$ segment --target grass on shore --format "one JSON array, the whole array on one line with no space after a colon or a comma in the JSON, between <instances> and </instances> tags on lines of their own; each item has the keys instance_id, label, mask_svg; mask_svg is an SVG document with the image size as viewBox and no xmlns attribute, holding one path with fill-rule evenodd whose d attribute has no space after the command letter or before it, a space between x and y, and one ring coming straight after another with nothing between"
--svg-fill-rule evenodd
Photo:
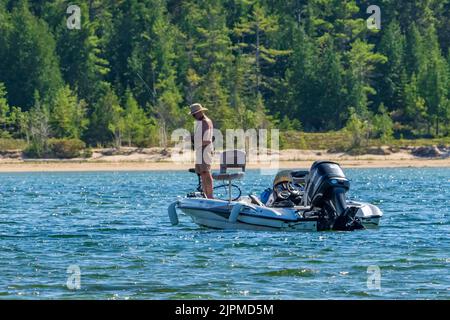
<instances>
[{"instance_id":1,"label":"grass on shore","mask_svg":"<svg viewBox=\"0 0 450 320\"><path fill-rule=\"evenodd\" d=\"M292 131L281 133L281 149L317 150L349 150L351 147L351 136L343 131L322 133L307 133ZM395 148L417 147L439 145L450 145L450 137L441 137L443 138L423 139L393 139L387 143L383 142L379 139L369 139L366 147L368 148L385 146L386 145Z\"/></svg>"},{"instance_id":2,"label":"grass on shore","mask_svg":"<svg viewBox=\"0 0 450 320\"><path fill-rule=\"evenodd\" d=\"M27 145L26 141L19 139L4 138L0 138L0 152L10 151L15 150L20 150L20 151L24 150L27 146Z\"/></svg>"}]
</instances>

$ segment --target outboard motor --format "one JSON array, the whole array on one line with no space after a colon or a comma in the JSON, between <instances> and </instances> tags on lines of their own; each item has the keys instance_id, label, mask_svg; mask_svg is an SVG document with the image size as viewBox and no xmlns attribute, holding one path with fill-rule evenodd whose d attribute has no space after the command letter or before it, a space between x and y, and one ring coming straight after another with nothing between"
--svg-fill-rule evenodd
<instances>
[{"instance_id":1,"label":"outboard motor","mask_svg":"<svg viewBox=\"0 0 450 320\"><path fill-rule=\"evenodd\" d=\"M328 161L317 161L312 166L306 182L306 188L303 200L303 205L322 209L324 215L324 229L330 228L334 230L352 230L364 228L361 222L355 218L356 212L353 207L348 207L346 201L346 194L350 188L350 183L343 172L339 164Z\"/></svg>"}]
</instances>

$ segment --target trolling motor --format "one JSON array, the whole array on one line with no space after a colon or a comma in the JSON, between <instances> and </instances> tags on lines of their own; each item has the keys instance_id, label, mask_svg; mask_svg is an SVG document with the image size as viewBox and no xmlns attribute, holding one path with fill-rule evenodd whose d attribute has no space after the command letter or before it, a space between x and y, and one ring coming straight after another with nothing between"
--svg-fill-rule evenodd
<instances>
[{"instance_id":1,"label":"trolling motor","mask_svg":"<svg viewBox=\"0 0 450 320\"><path fill-rule=\"evenodd\" d=\"M348 231L360 229L365 229L359 219L355 218L357 212L357 208L347 206L346 198L346 194L350 188L350 183L338 163L327 161L317 161L312 166L306 182L306 187L305 194L303 198L303 205L321 209L323 214L323 224L325 229L330 228L333 230Z\"/></svg>"}]
</instances>

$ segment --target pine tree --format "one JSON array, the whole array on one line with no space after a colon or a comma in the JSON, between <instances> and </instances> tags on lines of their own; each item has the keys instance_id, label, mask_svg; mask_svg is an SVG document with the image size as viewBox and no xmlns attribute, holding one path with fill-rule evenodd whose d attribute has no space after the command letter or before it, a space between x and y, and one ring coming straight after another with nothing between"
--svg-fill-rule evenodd
<instances>
[{"instance_id":1,"label":"pine tree","mask_svg":"<svg viewBox=\"0 0 450 320\"><path fill-rule=\"evenodd\" d=\"M182 98L177 81L177 70L175 64L175 47L178 35L177 29L169 23L165 6L165 1L159 0L150 0L143 2L134 0L117 4L117 9L116 23L112 32L109 47L111 66L110 81L114 83L119 95L126 96L126 89L130 88L139 105L145 106L157 119L163 135L167 135L167 130L176 128L183 124L186 118L179 108Z\"/></svg>"},{"instance_id":2,"label":"pine tree","mask_svg":"<svg viewBox=\"0 0 450 320\"><path fill-rule=\"evenodd\" d=\"M125 104L123 119L124 123L123 128L123 136L129 147L131 147L133 143L138 146L144 146L147 138L147 134L151 128L151 124L142 108L140 108L137 102L129 89L125 95L126 99Z\"/></svg>"},{"instance_id":3,"label":"pine tree","mask_svg":"<svg viewBox=\"0 0 450 320\"><path fill-rule=\"evenodd\" d=\"M87 103L83 100L79 100L76 94L74 94L68 86L66 86L58 91L51 107L51 116L50 121L54 135L59 138L69 138L78 139L82 136L88 125L88 120L86 117L86 111Z\"/></svg>"},{"instance_id":4,"label":"pine tree","mask_svg":"<svg viewBox=\"0 0 450 320\"><path fill-rule=\"evenodd\" d=\"M313 119L311 120L314 126L322 130L336 130L342 128L345 114L344 114L346 99L345 99L347 91L346 91L344 79L344 71L341 62L341 58L336 51L331 40L328 40L327 46L323 49L317 71L320 73L317 74L319 89L322 94L319 95L318 104L312 115ZM322 116L326 113L327 117Z\"/></svg>"},{"instance_id":5,"label":"pine tree","mask_svg":"<svg viewBox=\"0 0 450 320\"><path fill-rule=\"evenodd\" d=\"M185 62L183 67L187 75L185 82L185 86L187 90L188 102L200 102L215 115L214 124L216 128L226 129L232 127L237 118L233 114L229 105L231 100L229 86L233 59L232 52L232 45L230 37L230 31L226 24L226 15L222 1L214 0L210 1L194 1L184 4L186 16L182 18L181 29L184 33L186 46L188 49L184 57Z\"/></svg>"},{"instance_id":6,"label":"pine tree","mask_svg":"<svg viewBox=\"0 0 450 320\"><path fill-rule=\"evenodd\" d=\"M88 129L86 133L86 139L91 145L95 145L97 143L104 145L109 145L115 137L115 143L117 147L121 134L119 123L120 118L117 114L121 112L121 108L119 99L109 84L103 84L102 93L97 102L93 106L90 116L90 121Z\"/></svg>"},{"instance_id":7,"label":"pine tree","mask_svg":"<svg viewBox=\"0 0 450 320\"><path fill-rule=\"evenodd\" d=\"M66 7L57 2L49 4L46 8L48 19L53 20L56 25L54 33L57 39L57 51L60 58L61 69L65 82L72 88L76 89L78 96L90 103L94 102L100 93L101 87L101 83L109 72L109 63L104 57L104 40L100 39L98 34L104 26L99 23L98 18L90 16L89 11L91 1L81 1L76 4L80 6L81 12L81 28L72 30L67 27L66 21L68 16L65 13Z\"/></svg>"},{"instance_id":8,"label":"pine tree","mask_svg":"<svg viewBox=\"0 0 450 320\"><path fill-rule=\"evenodd\" d=\"M373 52L374 45L358 39L353 44L351 49L347 54L347 59L349 64L348 68L349 90L349 105L355 108L355 111L360 117L367 118L368 114L369 95L376 95L376 90L372 87L371 82L374 76L374 71L377 64L386 63L387 59L383 54Z\"/></svg>"},{"instance_id":9,"label":"pine tree","mask_svg":"<svg viewBox=\"0 0 450 320\"><path fill-rule=\"evenodd\" d=\"M6 93L7 95L6 89L3 83L0 83L0 137L1 137L7 134L7 129L9 122L9 121L8 117L10 112L10 108L8 102L6 98Z\"/></svg>"},{"instance_id":10,"label":"pine tree","mask_svg":"<svg viewBox=\"0 0 450 320\"><path fill-rule=\"evenodd\" d=\"M405 103L405 110L406 122L411 125L412 129L414 128L416 132L420 134L422 129L426 123L427 112L427 108L424 99L420 95L418 87L417 78L415 74L413 74L409 83L405 85L404 91Z\"/></svg>"},{"instance_id":11,"label":"pine tree","mask_svg":"<svg viewBox=\"0 0 450 320\"><path fill-rule=\"evenodd\" d=\"M55 42L51 33L45 22L37 18L29 11L27 0L21 0L19 4L13 10L11 19L12 23L12 29L8 38L8 56L6 60L7 68L3 77L5 83L9 93L9 102L13 105L17 105L26 109L32 106L34 102L33 95L35 91L39 91L44 101L49 101L53 98L54 94L62 85L62 80L59 65L58 58L55 52Z\"/></svg>"},{"instance_id":12,"label":"pine tree","mask_svg":"<svg viewBox=\"0 0 450 320\"><path fill-rule=\"evenodd\" d=\"M438 42L435 28L431 25L425 32L425 37L427 40L424 45L428 56L425 67L421 68L418 75L419 92L426 102L428 114L429 125L429 129L434 126L436 136L439 136L440 132L440 125L442 121L447 122L447 111L449 100L449 90L450 84L448 76L448 71L445 59L442 56Z\"/></svg>"},{"instance_id":13,"label":"pine tree","mask_svg":"<svg viewBox=\"0 0 450 320\"><path fill-rule=\"evenodd\" d=\"M404 82L406 77L406 73L404 61L405 39L400 29L398 22L394 20L387 27L383 32L383 35L380 43L379 50L380 53L387 57L387 62L379 67L379 72L383 75L379 89L378 87L379 95L377 100L382 101L385 106L390 110L402 109L401 108L404 103L402 97Z\"/></svg>"},{"instance_id":14,"label":"pine tree","mask_svg":"<svg viewBox=\"0 0 450 320\"><path fill-rule=\"evenodd\" d=\"M272 89L273 84L268 76L264 74L264 68L275 63L277 58L290 54L289 50L280 50L267 46L267 38L278 31L279 26L278 17L267 13L264 6L255 1L248 16L241 19L240 23L236 25L234 31L238 37L241 37L242 41L239 45L245 50L243 51L252 56L251 62L253 66L253 87L255 97L265 89Z\"/></svg>"},{"instance_id":15,"label":"pine tree","mask_svg":"<svg viewBox=\"0 0 450 320\"><path fill-rule=\"evenodd\" d=\"M415 23L413 22L408 30L406 37L406 52L409 53L405 55L405 64L409 78L414 74L418 75L425 67L426 62L427 58L423 39Z\"/></svg>"},{"instance_id":16,"label":"pine tree","mask_svg":"<svg viewBox=\"0 0 450 320\"><path fill-rule=\"evenodd\" d=\"M9 35L11 28L10 16L5 7L5 3L2 1L0 1L0 82L5 80L6 71L8 66L6 62L8 58Z\"/></svg>"},{"instance_id":17,"label":"pine tree","mask_svg":"<svg viewBox=\"0 0 450 320\"><path fill-rule=\"evenodd\" d=\"M290 64L286 76L286 85L289 89L288 92L287 105L279 111L291 118L296 118L301 121L307 131L317 129L314 124L310 122L309 114L312 108L318 105L317 101L318 95L317 89L319 80L317 77L318 72L317 68L318 64L318 50L313 40L304 32L303 28L299 28L294 39L293 48L293 53L290 59Z\"/></svg>"},{"instance_id":18,"label":"pine tree","mask_svg":"<svg viewBox=\"0 0 450 320\"><path fill-rule=\"evenodd\" d=\"M393 129L394 125L392 120L386 108L383 103L381 103L378 110L378 114L374 116L373 125L375 133L379 135L380 139L383 143L388 143L392 140L394 131Z\"/></svg>"}]
</instances>

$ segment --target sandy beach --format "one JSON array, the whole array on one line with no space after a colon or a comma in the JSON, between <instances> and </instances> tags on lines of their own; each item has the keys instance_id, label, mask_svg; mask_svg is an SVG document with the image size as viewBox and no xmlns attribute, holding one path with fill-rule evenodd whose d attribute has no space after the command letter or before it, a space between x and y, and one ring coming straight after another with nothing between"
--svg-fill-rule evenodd
<instances>
[{"instance_id":1,"label":"sandy beach","mask_svg":"<svg viewBox=\"0 0 450 320\"><path fill-rule=\"evenodd\" d=\"M0 172L50 172L105 171L142 171L187 170L193 167L193 162L177 163L171 161L170 152L163 152L159 149L143 150L129 150L121 154L112 154L105 155L98 151L94 152L93 157L89 159L59 160L44 160L0 159ZM434 158L419 158L406 151L397 152L387 155L370 155L352 156L341 153L329 153L324 150L284 150L280 152L278 165L279 169L290 168L308 169L315 160L329 160L339 162L343 168L376 168L413 167L417 168L426 167L450 167L450 157ZM251 169L265 169L274 167L266 163L250 162L246 168ZM218 170L218 163L217 159L213 168Z\"/></svg>"}]
</instances>

